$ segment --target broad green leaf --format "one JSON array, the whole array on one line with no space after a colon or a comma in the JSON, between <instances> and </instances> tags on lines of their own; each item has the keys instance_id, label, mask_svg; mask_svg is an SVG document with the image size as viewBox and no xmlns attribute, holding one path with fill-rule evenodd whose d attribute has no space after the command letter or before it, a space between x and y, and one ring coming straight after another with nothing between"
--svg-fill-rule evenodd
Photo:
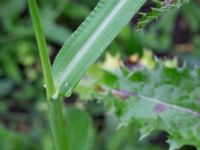
<instances>
[{"instance_id":1,"label":"broad green leaf","mask_svg":"<svg viewBox=\"0 0 200 150\"><path fill-rule=\"evenodd\" d=\"M191 69L184 67L180 68L166 67L160 60L153 69L138 69L134 71L128 71L127 69L123 69L111 73L100 69L102 73L96 74L89 74L88 82L93 89L89 91L92 95L101 100L108 106L115 109L117 115L121 122L119 127L128 125L133 123L137 126L141 133L141 140L155 130L163 130L169 133L169 138L168 142L171 150L179 148L186 144L195 146L200 150L200 107L199 103L200 93L200 68ZM104 81L112 74L115 78L115 83L109 84ZM89 80L93 80L98 77L98 81L92 84ZM79 90L83 86L81 81L78 88ZM84 94L81 91L80 94Z\"/></svg>"},{"instance_id":2,"label":"broad green leaf","mask_svg":"<svg viewBox=\"0 0 200 150\"><path fill-rule=\"evenodd\" d=\"M92 129L92 121L88 113L82 110L80 110L74 107L68 107L66 113L67 119L66 117L67 125L67 132L69 147L70 150L88 150L91 144L90 141L91 141Z\"/></svg>"},{"instance_id":3,"label":"broad green leaf","mask_svg":"<svg viewBox=\"0 0 200 150\"><path fill-rule=\"evenodd\" d=\"M55 94L55 97L59 95L59 94L64 95L70 91L74 87L84 74L87 69L94 63L103 51L112 41L119 33L122 29L135 14L139 9L145 2L147 0L100 0L100 1L94 10L87 18L82 24L75 32L66 42L60 51L55 60L53 64L53 76L55 84L57 90Z\"/></svg>"}]
</instances>

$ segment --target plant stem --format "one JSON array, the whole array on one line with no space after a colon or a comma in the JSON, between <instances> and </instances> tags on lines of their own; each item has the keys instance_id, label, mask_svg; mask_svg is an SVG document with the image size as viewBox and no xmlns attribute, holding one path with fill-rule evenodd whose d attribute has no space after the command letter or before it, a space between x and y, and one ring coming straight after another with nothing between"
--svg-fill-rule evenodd
<instances>
[{"instance_id":1,"label":"plant stem","mask_svg":"<svg viewBox=\"0 0 200 150\"><path fill-rule=\"evenodd\" d=\"M47 93L47 99L50 100L54 93L54 84L52 76L50 60L49 59L47 47L45 38L41 23L41 20L39 14L39 10L37 6L36 0L28 0L28 4L32 20L36 37L37 42L39 50L39 53L42 65L44 78L45 82L46 89Z\"/></svg>"},{"instance_id":2,"label":"plant stem","mask_svg":"<svg viewBox=\"0 0 200 150\"><path fill-rule=\"evenodd\" d=\"M49 119L52 132L54 144L55 144L56 150L68 150L67 143L66 128L64 126L64 119L62 109L61 100L60 98L55 100L50 100L49 105Z\"/></svg>"},{"instance_id":3,"label":"plant stem","mask_svg":"<svg viewBox=\"0 0 200 150\"><path fill-rule=\"evenodd\" d=\"M33 24L36 36L37 44L38 44L39 52L43 70L44 78L46 86L48 104L49 112L49 117L50 125L53 137L54 145L55 143L56 150L68 150L66 133L66 129L64 125L64 119L62 109L61 100L60 98L56 99L52 99L54 92L55 87L54 86L54 82L52 76L51 67L47 49L46 42L44 34L41 23L41 20L39 14L39 10L37 6L36 0L28 0L28 4Z\"/></svg>"}]
</instances>

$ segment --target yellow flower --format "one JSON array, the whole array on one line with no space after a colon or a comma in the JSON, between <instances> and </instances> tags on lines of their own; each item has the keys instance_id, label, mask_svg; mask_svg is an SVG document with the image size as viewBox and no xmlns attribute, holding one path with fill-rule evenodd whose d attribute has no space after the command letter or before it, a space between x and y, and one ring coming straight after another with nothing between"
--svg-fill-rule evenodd
<instances>
[{"instance_id":1,"label":"yellow flower","mask_svg":"<svg viewBox=\"0 0 200 150\"><path fill-rule=\"evenodd\" d=\"M155 62L154 58L153 57L153 53L152 52L148 50L144 50L143 54L143 58L142 56L141 61L142 65L143 65L148 68L151 69L153 69L154 68L156 63Z\"/></svg>"},{"instance_id":2,"label":"yellow flower","mask_svg":"<svg viewBox=\"0 0 200 150\"><path fill-rule=\"evenodd\" d=\"M106 57L104 62L102 63L101 67L106 70L110 71L114 71L119 69L121 65L120 56L121 55L117 54L114 56L113 57L110 53L106 53Z\"/></svg>"}]
</instances>

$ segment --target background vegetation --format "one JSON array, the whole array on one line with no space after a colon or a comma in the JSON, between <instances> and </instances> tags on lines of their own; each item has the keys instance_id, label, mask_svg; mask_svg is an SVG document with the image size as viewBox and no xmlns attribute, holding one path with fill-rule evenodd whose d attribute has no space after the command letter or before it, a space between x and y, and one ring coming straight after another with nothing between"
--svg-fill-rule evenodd
<instances>
[{"instance_id":1,"label":"background vegetation","mask_svg":"<svg viewBox=\"0 0 200 150\"><path fill-rule=\"evenodd\" d=\"M26 0L0 0L0 99L0 144L2 150L53 150L47 117L47 107L45 99L45 94L38 52L30 17L28 12ZM162 15L157 21L150 24L141 32L136 32L137 21L140 15L136 16L124 29L107 50L100 60L105 68L113 69L122 61L127 67L137 67L136 63L142 59L151 65L151 54L163 59L172 58L177 58L169 63L181 65L185 62L192 67L200 64L200 2L197 0L193 0L178 10L172 10ZM79 150L81 146L85 145L85 149L106 150L163 150L169 148L165 141L167 138L167 133L163 132L158 132L141 141L138 141L139 135L138 131L132 126L124 127L117 130L117 119L109 111L105 111L103 104L94 101L90 101L91 98L90 94L79 94L85 93L84 89L77 88L73 94L64 101L66 120L68 122L73 122L68 126L70 131L85 129L87 133L87 139L81 131L79 137L83 137L81 138L78 145L75 137L70 140L76 147L73 148ZM96 4L98 0L44 0L38 1L43 21L42 19L52 60L60 47L70 35L80 24ZM149 1L141 10L141 12L148 12L153 5ZM196 149L190 146L186 146L181 149L190 150Z\"/></svg>"}]
</instances>

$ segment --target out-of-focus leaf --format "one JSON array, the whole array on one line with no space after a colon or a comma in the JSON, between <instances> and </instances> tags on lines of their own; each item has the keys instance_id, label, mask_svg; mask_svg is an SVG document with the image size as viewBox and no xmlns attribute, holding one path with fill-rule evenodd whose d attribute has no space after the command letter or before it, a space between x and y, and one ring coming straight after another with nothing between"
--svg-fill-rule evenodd
<instances>
[{"instance_id":1,"label":"out-of-focus leaf","mask_svg":"<svg viewBox=\"0 0 200 150\"><path fill-rule=\"evenodd\" d=\"M78 20L83 19L90 13L90 9L85 5L78 4L71 2L71 4L70 2L64 12L67 16L73 19L74 19Z\"/></svg>"},{"instance_id":2,"label":"out-of-focus leaf","mask_svg":"<svg viewBox=\"0 0 200 150\"><path fill-rule=\"evenodd\" d=\"M3 17L4 19L8 18L8 19L12 17L16 17L16 14L18 14L22 11L25 6L26 2L25 0L19 0L21 1L15 0L6 0L2 5L1 3L0 10L0 17Z\"/></svg>"},{"instance_id":3,"label":"out-of-focus leaf","mask_svg":"<svg viewBox=\"0 0 200 150\"><path fill-rule=\"evenodd\" d=\"M92 122L90 117L88 113L82 110L80 110L74 107L68 107L66 112L67 130L67 134L69 149L74 150L89 150L91 145L93 145L90 143L92 132Z\"/></svg>"},{"instance_id":4,"label":"out-of-focus leaf","mask_svg":"<svg viewBox=\"0 0 200 150\"><path fill-rule=\"evenodd\" d=\"M21 1L15 0L6 0L5 2L0 5L0 16L1 22L3 26L3 29L5 29L5 31L10 31L14 29L15 27L15 19L19 17L21 12L22 12L26 5L26 0L19 0Z\"/></svg>"},{"instance_id":5,"label":"out-of-focus leaf","mask_svg":"<svg viewBox=\"0 0 200 150\"><path fill-rule=\"evenodd\" d=\"M19 43L16 49L17 51L17 58L20 64L25 66L28 67L32 66L35 62L35 57L36 59L34 52L35 52L32 47L33 46L32 43L31 43L28 41L22 41L24 42L19 42Z\"/></svg>"},{"instance_id":6,"label":"out-of-focus leaf","mask_svg":"<svg viewBox=\"0 0 200 150\"><path fill-rule=\"evenodd\" d=\"M63 44L70 35L71 33L71 31L67 29L67 28L60 25L56 24L53 22L44 22L43 26L44 26L45 33L47 38L48 39L59 44Z\"/></svg>"},{"instance_id":7,"label":"out-of-focus leaf","mask_svg":"<svg viewBox=\"0 0 200 150\"><path fill-rule=\"evenodd\" d=\"M176 14L177 14L177 10L172 10L170 11L165 13L154 25L149 27L149 30L147 30L138 34L142 35L141 36L142 43L148 48L155 49L162 52L170 50L171 49L169 49L172 44L173 41L172 40L171 35L173 31L173 28L175 24Z\"/></svg>"},{"instance_id":8,"label":"out-of-focus leaf","mask_svg":"<svg viewBox=\"0 0 200 150\"><path fill-rule=\"evenodd\" d=\"M0 82L0 96L4 96L10 93L11 92L14 85L13 82L7 79L1 79Z\"/></svg>"},{"instance_id":9,"label":"out-of-focus leaf","mask_svg":"<svg viewBox=\"0 0 200 150\"><path fill-rule=\"evenodd\" d=\"M24 84L24 86L23 86L19 89L18 89L12 93L13 97L16 98L16 99L21 101L31 99L36 95L37 95L37 89L34 89L33 85L32 87L31 84Z\"/></svg>"},{"instance_id":10,"label":"out-of-focus leaf","mask_svg":"<svg viewBox=\"0 0 200 150\"><path fill-rule=\"evenodd\" d=\"M5 128L1 125L0 126L0 135L1 139L0 141L1 149L4 150L19 150L17 149L21 150L25 150L30 149L33 145L31 147L31 143L27 142L30 140L29 136L18 133L13 131L13 132Z\"/></svg>"},{"instance_id":11,"label":"out-of-focus leaf","mask_svg":"<svg viewBox=\"0 0 200 150\"><path fill-rule=\"evenodd\" d=\"M21 75L19 67L17 63L16 64L16 59L11 58L13 57L12 55L7 52L3 51L5 52L0 53L0 62L4 70L4 71L6 74L8 76L15 82L18 84L21 83L22 79L22 75Z\"/></svg>"},{"instance_id":12,"label":"out-of-focus leaf","mask_svg":"<svg viewBox=\"0 0 200 150\"><path fill-rule=\"evenodd\" d=\"M119 40L122 41L122 45L123 45L125 49L124 49L126 52L126 54L130 54L128 55L135 53L142 53L142 47L141 43L140 36L138 36L134 33L133 26L132 28L131 24L130 24L126 26L119 35Z\"/></svg>"},{"instance_id":13,"label":"out-of-focus leaf","mask_svg":"<svg viewBox=\"0 0 200 150\"><path fill-rule=\"evenodd\" d=\"M40 2L42 5L40 9L41 10L41 14L42 18L45 18L45 20L52 22L51 21L55 22L55 20L66 10L64 9L68 9L65 7L67 7L70 0L52 0L50 1L40 1Z\"/></svg>"},{"instance_id":14,"label":"out-of-focus leaf","mask_svg":"<svg viewBox=\"0 0 200 150\"><path fill-rule=\"evenodd\" d=\"M42 142L42 149L45 150L53 150L54 148L53 144L51 140L51 136L49 135L44 135Z\"/></svg>"},{"instance_id":15,"label":"out-of-focus leaf","mask_svg":"<svg viewBox=\"0 0 200 150\"><path fill-rule=\"evenodd\" d=\"M35 68L26 68L25 71L27 77L30 81L34 81L34 80L38 79L39 75L38 69L37 71Z\"/></svg>"},{"instance_id":16,"label":"out-of-focus leaf","mask_svg":"<svg viewBox=\"0 0 200 150\"><path fill-rule=\"evenodd\" d=\"M199 6L198 2L194 1L190 1L190 3L186 5L183 8L182 6L181 13L183 13L183 14L188 22L188 26L189 25L191 30L194 32L198 32L199 30L200 23L200 19L199 17L200 15Z\"/></svg>"}]
</instances>

